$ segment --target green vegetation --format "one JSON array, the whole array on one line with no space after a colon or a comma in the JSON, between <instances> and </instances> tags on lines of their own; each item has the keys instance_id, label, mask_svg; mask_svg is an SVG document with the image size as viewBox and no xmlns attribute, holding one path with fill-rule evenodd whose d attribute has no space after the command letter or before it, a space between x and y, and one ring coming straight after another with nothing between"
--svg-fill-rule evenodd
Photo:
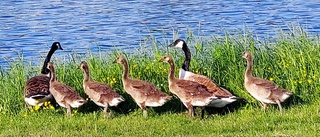
<instances>
[{"instance_id":1,"label":"green vegetation","mask_svg":"<svg viewBox=\"0 0 320 137\"><path fill-rule=\"evenodd\" d=\"M198 116L192 119L188 118L187 111L176 98L159 108L148 109L149 114L148 118L143 118L142 112L129 96L123 91L121 79L122 69L120 65L112 63L118 54L125 54L129 62L131 77L152 82L164 91L169 93L167 77L169 69L168 64L157 62L163 55L170 54L175 60L177 73L183 61L184 55L181 49L168 49L164 46L170 43L165 41L159 44L155 38L148 40L132 53L116 50L107 52L101 51L97 54L92 54L89 50L85 56L71 54L67 59L53 58L57 70L58 80L75 88L85 98L82 86L83 73L78 67L82 60L88 60L93 80L109 83L115 90L126 98L125 102L112 109L113 118L103 118L102 109L91 102L86 104L77 110L73 110L73 117L65 117L65 109L57 106L53 109L50 105L55 103L46 104L47 107L28 109L23 100L23 90L26 79L40 72L40 67L31 63L22 63L26 60L19 59L10 65L8 70L0 70L0 136L127 136L316 136L320 134L320 85L320 71L318 71L320 64L320 41L318 37L310 36L299 28L294 28L287 32L283 32L272 40L261 41L257 40L251 35L227 35L223 37L213 37L209 39L199 38L190 34L187 40L189 47L192 51L192 59L190 69L194 72L206 75L214 80L220 85L227 88L234 94L245 99L245 101L239 101L221 109L209 109L205 118L201 120ZM294 92L294 96L290 98L284 103L284 113L280 113L276 105L269 107L266 112L262 111L259 103L247 93L243 86L246 63L240 54L246 50L252 51L254 58L254 65L253 72L255 76L270 79L282 87L289 89Z\"/></svg>"}]
</instances>

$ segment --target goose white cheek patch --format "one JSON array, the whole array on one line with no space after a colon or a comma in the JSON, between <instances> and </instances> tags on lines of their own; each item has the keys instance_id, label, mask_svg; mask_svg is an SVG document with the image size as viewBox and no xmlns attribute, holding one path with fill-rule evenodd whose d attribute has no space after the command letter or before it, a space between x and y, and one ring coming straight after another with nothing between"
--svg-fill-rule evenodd
<instances>
[{"instance_id":1,"label":"goose white cheek patch","mask_svg":"<svg viewBox=\"0 0 320 137\"><path fill-rule=\"evenodd\" d=\"M182 48L184 43L183 41L179 41L178 44L175 45L175 47Z\"/></svg>"}]
</instances>

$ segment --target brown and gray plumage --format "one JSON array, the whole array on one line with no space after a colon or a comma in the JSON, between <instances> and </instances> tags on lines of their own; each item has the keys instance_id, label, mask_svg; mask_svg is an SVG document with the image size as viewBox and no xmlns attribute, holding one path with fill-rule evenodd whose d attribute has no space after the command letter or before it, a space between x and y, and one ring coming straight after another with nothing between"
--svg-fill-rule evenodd
<instances>
[{"instance_id":1,"label":"brown and gray plumage","mask_svg":"<svg viewBox=\"0 0 320 137\"><path fill-rule=\"evenodd\" d=\"M273 82L255 77L252 74L252 65L253 67L252 54L248 51L247 51L242 54L242 57L246 59L247 61L247 66L245 74L245 78L244 85L247 91L256 99L262 103L263 107L264 111L265 110L267 105L270 104L278 104L280 111L282 111L281 101L282 102L283 102L293 94L293 93L285 89L279 87L275 84Z\"/></svg>"},{"instance_id":2,"label":"brown and gray plumage","mask_svg":"<svg viewBox=\"0 0 320 137\"><path fill-rule=\"evenodd\" d=\"M84 74L83 87L85 92L93 102L99 106L104 107L104 115L106 116L108 115L107 110L109 106L117 106L119 103L124 101L124 99L118 94L108 85L101 83L92 81L90 77L90 74L88 62L82 61L80 65L81 70L85 73Z\"/></svg>"},{"instance_id":3,"label":"brown and gray plumage","mask_svg":"<svg viewBox=\"0 0 320 137\"><path fill-rule=\"evenodd\" d=\"M129 69L127 61L124 56L118 56L114 62L121 64L123 67L123 72L122 79L124 90L134 99L137 104L143 111L143 114L146 118L147 114L146 108L147 106L152 107L157 107L161 106L171 99L172 97L163 92L150 82L134 79L129 78Z\"/></svg>"},{"instance_id":4,"label":"brown and gray plumage","mask_svg":"<svg viewBox=\"0 0 320 137\"><path fill-rule=\"evenodd\" d=\"M212 102L207 106L214 107L223 107L241 98L237 97L233 95L227 90L221 87L212 80L209 78L203 75L192 73L194 72L189 71L189 69L191 58L191 53L185 41L181 39L178 39L169 45L169 47L174 47L181 48L183 51L185 55L185 59L180 70L179 71L179 77L180 79L189 80L196 82L203 85L207 88L209 92L217 97L219 97L219 99L217 99Z\"/></svg>"},{"instance_id":5,"label":"brown and gray plumage","mask_svg":"<svg viewBox=\"0 0 320 137\"><path fill-rule=\"evenodd\" d=\"M83 105L86 101L71 87L63 83L61 83L56 80L56 76L54 67L53 63L49 62L47 67L50 71L51 75L50 82L50 87L49 89L51 93L55 99L58 104L62 107L67 108L67 116L70 116L72 108L77 108Z\"/></svg>"},{"instance_id":6,"label":"brown and gray plumage","mask_svg":"<svg viewBox=\"0 0 320 137\"><path fill-rule=\"evenodd\" d=\"M186 106L189 111L190 118L194 116L194 106L204 107L209 105L212 102L217 99L218 99L215 95L211 94L205 86L193 81L186 80L182 79L178 79L176 78L174 73L175 69L174 62L172 58L168 56L164 56L160 61L169 63L170 67L170 71L168 76L169 88L172 93L178 96L182 103ZM203 117L203 110L201 116Z\"/></svg>"},{"instance_id":7,"label":"brown and gray plumage","mask_svg":"<svg viewBox=\"0 0 320 137\"><path fill-rule=\"evenodd\" d=\"M43 64L43 66L40 74L31 78L27 80L26 85L24 89L24 99L27 104L31 106L42 106L44 102L49 101L52 99L52 95L50 94L49 87L49 79L50 81L49 72L51 72L47 69L47 65L51 58L51 57L56 50L63 50L59 42L54 42L51 47L50 51L49 51Z\"/></svg>"}]
</instances>

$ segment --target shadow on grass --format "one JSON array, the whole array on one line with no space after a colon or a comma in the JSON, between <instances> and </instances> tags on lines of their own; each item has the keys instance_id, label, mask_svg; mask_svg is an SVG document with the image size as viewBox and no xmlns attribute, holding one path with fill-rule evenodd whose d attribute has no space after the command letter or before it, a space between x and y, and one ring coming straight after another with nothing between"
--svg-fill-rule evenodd
<instances>
[{"instance_id":1,"label":"shadow on grass","mask_svg":"<svg viewBox=\"0 0 320 137\"><path fill-rule=\"evenodd\" d=\"M213 107L206 107L205 110L208 115L212 115L216 114L221 115L226 115L230 113L232 113L239 109L247 104L246 100L244 99L240 99L236 101L221 108Z\"/></svg>"},{"instance_id":2,"label":"shadow on grass","mask_svg":"<svg viewBox=\"0 0 320 137\"><path fill-rule=\"evenodd\" d=\"M158 114L169 113L167 112L175 113L179 113L184 111L187 110L184 106L180 101L180 100L174 97L174 98L169 101L162 106L158 107L148 107L147 110L148 112ZM125 101L120 103L118 106L114 107L110 107L107 109L109 109L113 112L119 114L123 114L128 115L128 114L136 111L140 111L140 109L133 99L132 99L130 95L126 94L124 94L122 95L125 100ZM103 111L103 107L101 107L95 104L93 101L89 100L89 101L79 108L78 111L82 113L86 113L99 112Z\"/></svg>"},{"instance_id":3,"label":"shadow on grass","mask_svg":"<svg viewBox=\"0 0 320 137\"><path fill-rule=\"evenodd\" d=\"M297 105L308 104L311 102L307 101L306 101L302 99L302 98L295 94L294 94L287 99L287 100L282 103L283 108L285 109L289 109Z\"/></svg>"},{"instance_id":4,"label":"shadow on grass","mask_svg":"<svg viewBox=\"0 0 320 137\"><path fill-rule=\"evenodd\" d=\"M154 108L148 107L147 109L151 116L152 115L160 115L166 113L178 113L188 115L186 107L182 104L178 98L174 96L173 98L162 106L158 107L152 107ZM205 109L205 113L206 111L205 117L212 115L218 114L219 115L226 115L230 113L232 113L246 105L247 103L245 99L240 99L236 101L221 108L211 107L206 107ZM125 101L120 103L117 107L109 107L109 109L113 112L121 115L122 114L128 115L128 114L136 111L140 111L140 109L131 97L131 96L127 94L125 94L121 95L125 98ZM282 105L284 109L288 109L297 105L308 103L305 101L300 97L294 94L284 102L283 101ZM89 100L89 101L78 109L79 112L83 113L102 112L103 108L96 105L94 102ZM197 108L196 107L195 111L197 115L195 116L197 117L201 115L201 109Z\"/></svg>"}]
</instances>

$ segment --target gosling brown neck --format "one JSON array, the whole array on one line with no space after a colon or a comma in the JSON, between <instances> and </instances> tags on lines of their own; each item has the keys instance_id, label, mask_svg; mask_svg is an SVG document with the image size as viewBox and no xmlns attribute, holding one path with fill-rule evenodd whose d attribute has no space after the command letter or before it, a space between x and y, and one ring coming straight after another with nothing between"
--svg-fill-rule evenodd
<instances>
[{"instance_id":1,"label":"gosling brown neck","mask_svg":"<svg viewBox=\"0 0 320 137\"><path fill-rule=\"evenodd\" d=\"M122 78L123 80L128 79L129 75L128 77L128 73L129 69L128 64L126 60L123 60L123 64L122 62L123 68L123 73Z\"/></svg>"},{"instance_id":2,"label":"gosling brown neck","mask_svg":"<svg viewBox=\"0 0 320 137\"><path fill-rule=\"evenodd\" d=\"M90 77L90 72L88 66L84 66L83 70L84 72L84 80L82 81L87 82L91 80Z\"/></svg>"},{"instance_id":3,"label":"gosling brown neck","mask_svg":"<svg viewBox=\"0 0 320 137\"><path fill-rule=\"evenodd\" d=\"M173 60L169 60L168 62L170 66L170 72L168 76L169 81L174 81L176 79L175 76L175 66Z\"/></svg>"},{"instance_id":4,"label":"gosling brown neck","mask_svg":"<svg viewBox=\"0 0 320 137\"><path fill-rule=\"evenodd\" d=\"M252 61L252 57L250 56L246 59L247 61L247 66L245 74L246 78L252 78L253 77L252 72L252 68L253 64Z\"/></svg>"},{"instance_id":5,"label":"gosling brown neck","mask_svg":"<svg viewBox=\"0 0 320 137\"><path fill-rule=\"evenodd\" d=\"M50 70L50 76L51 74L50 81L51 82L55 82L56 81L56 77L55 70L53 66L51 66L49 70Z\"/></svg>"}]
</instances>

